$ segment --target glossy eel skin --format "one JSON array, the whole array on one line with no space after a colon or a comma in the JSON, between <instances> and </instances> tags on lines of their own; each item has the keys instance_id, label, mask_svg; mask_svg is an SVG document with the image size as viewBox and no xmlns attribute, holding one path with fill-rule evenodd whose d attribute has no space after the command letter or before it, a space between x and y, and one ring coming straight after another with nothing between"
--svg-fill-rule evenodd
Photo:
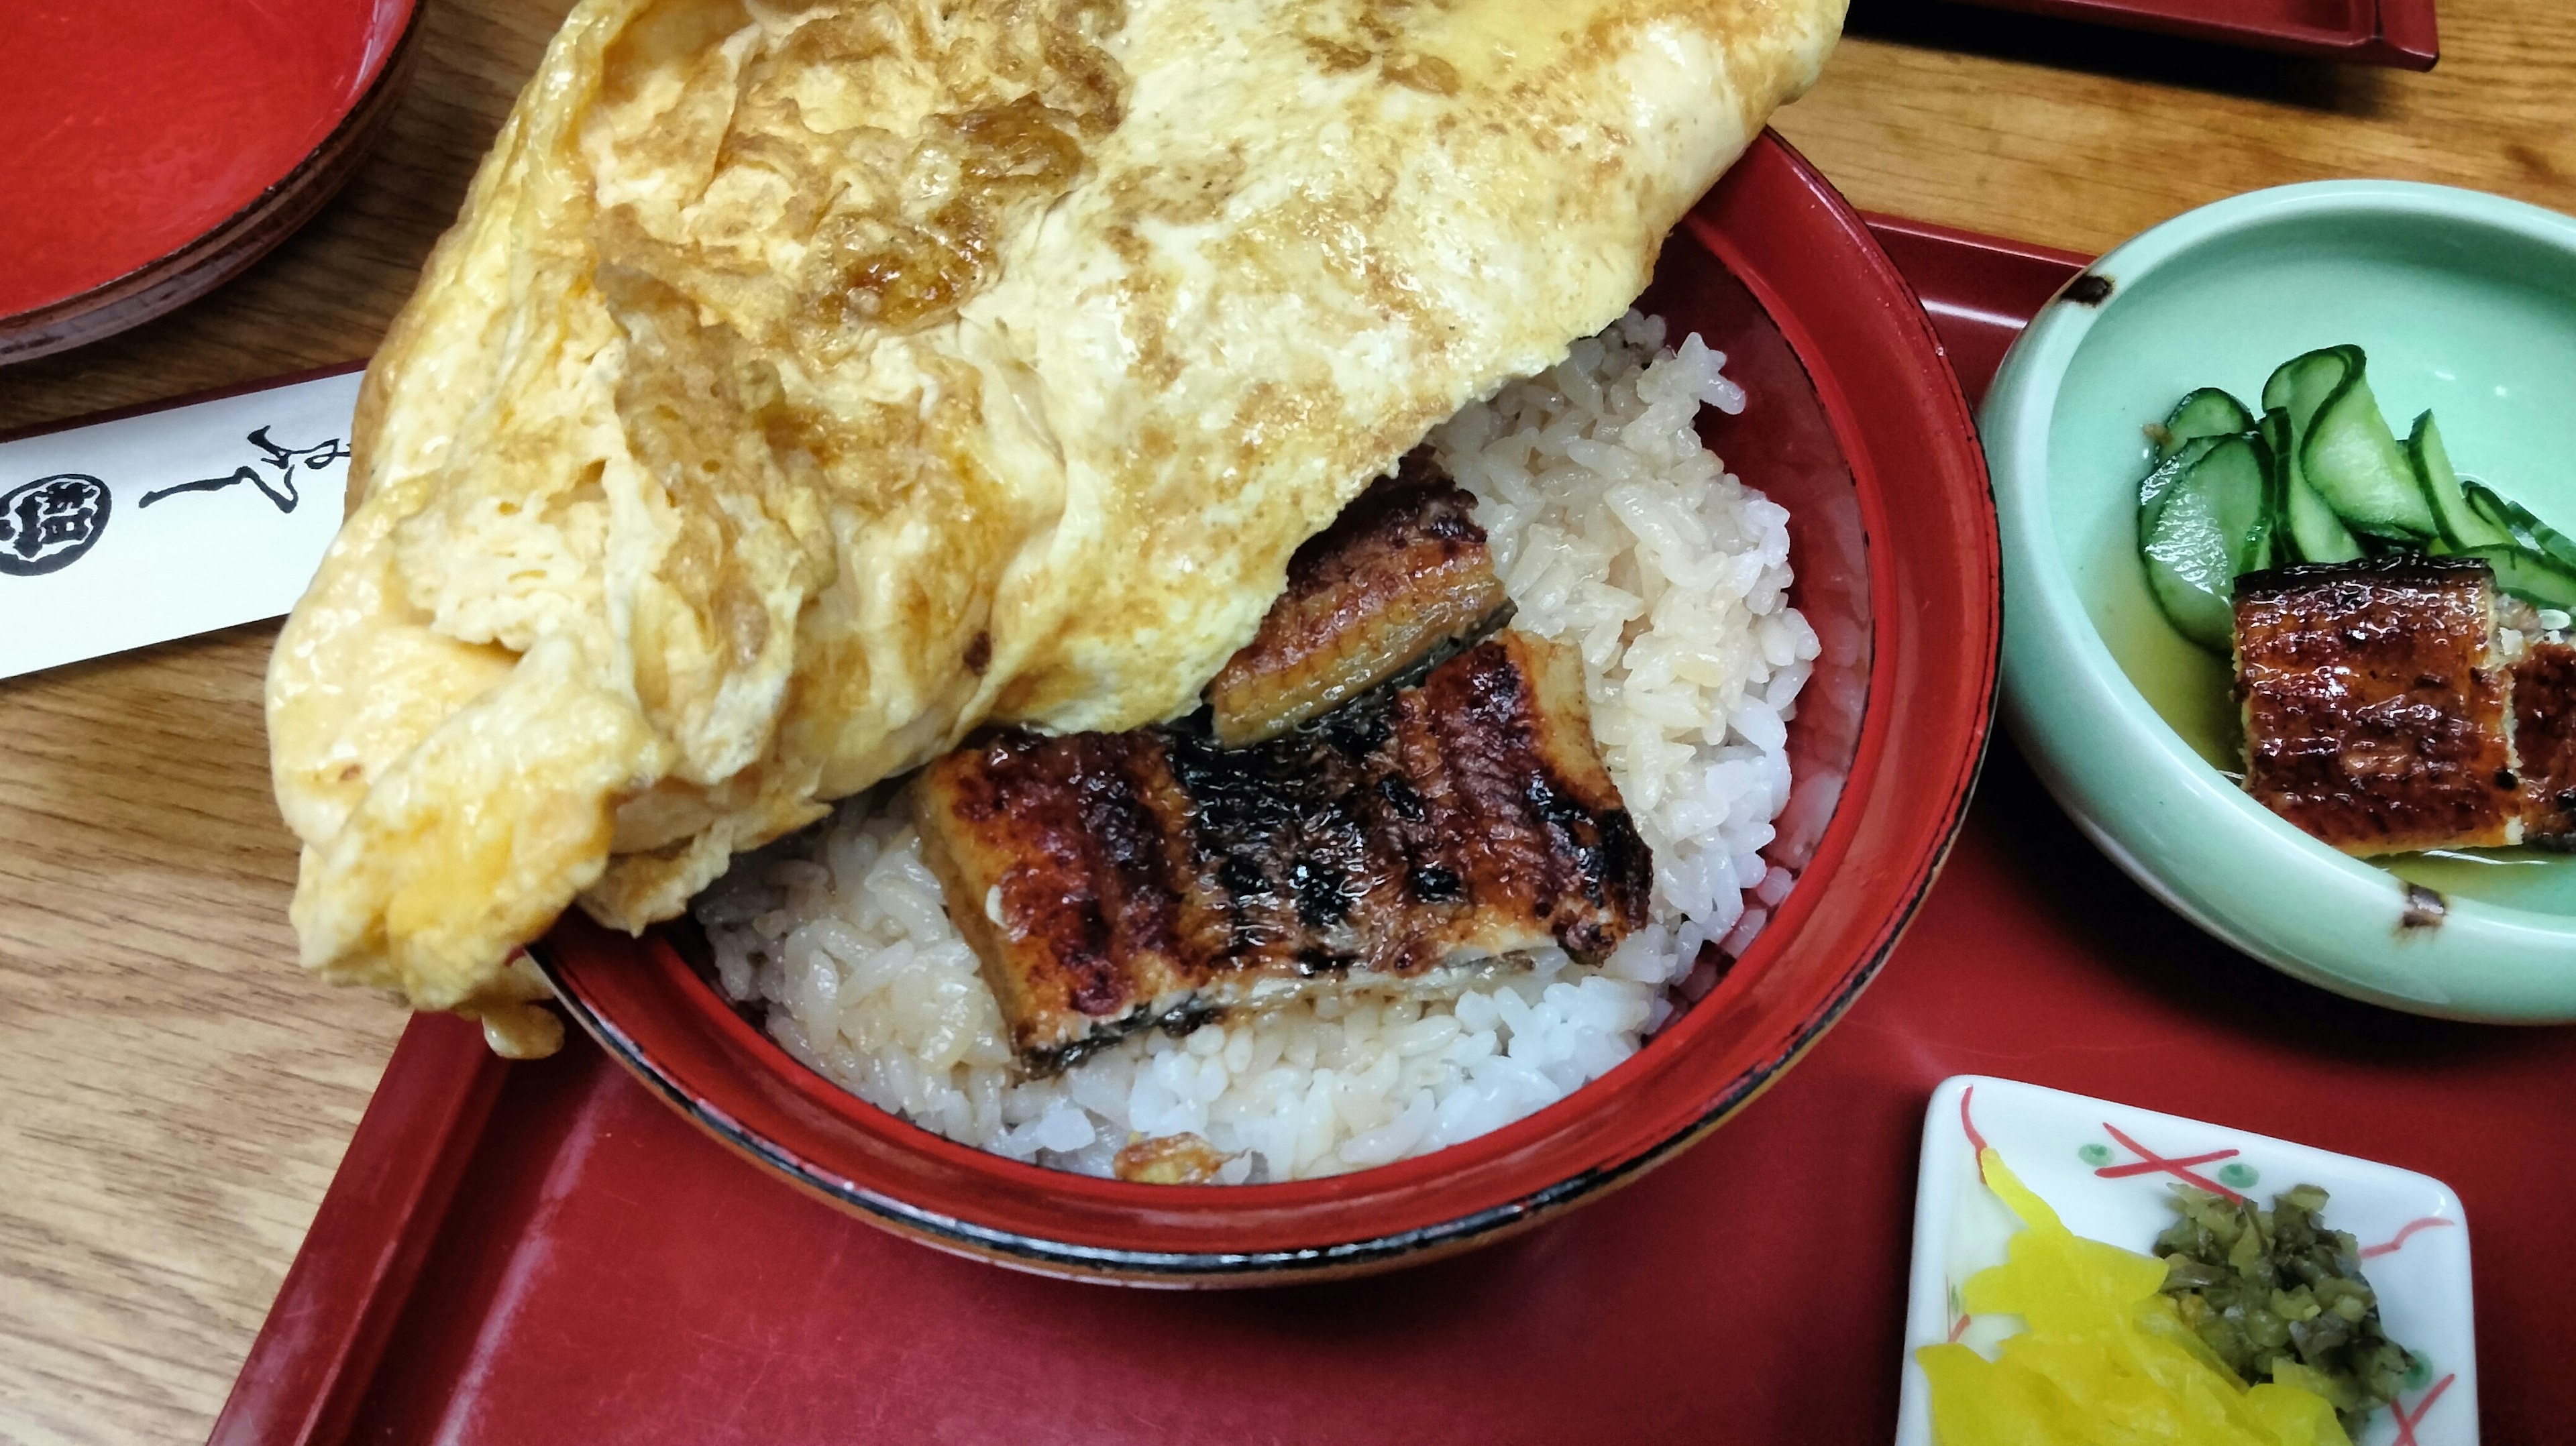
<instances>
[{"instance_id":1,"label":"glossy eel skin","mask_svg":"<svg viewBox=\"0 0 2576 1446\"><path fill-rule=\"evenodd\" d=\"M2513 844L2523 837L2522 796L2514 745L2509 672L2495 652L2495 596L2491 572L2481 560L2398 556L2360 563L2291 566L2237 578L2234 600L2238 685L2243 703L2249 793L2312 836L2354 855Z\"/></svg>"},{"instance_id":2,"label":"glossy eel skin","mask_svg":"<svg viewBox=\"0 0 2576 1446\"><path fill-rule=\"evenodd\" d=\"M1208 691L1214 733L1230 748L1279 736L1402 672L1434 649L1494 625L1509 604L1473 515L1474 497L1436 473L1420 448L1394 478L1381 480L1291 558L1286 590L1265 617L1253 640L1222 669Z\"/></svg>"},{"instance_id":3,"label":"glossy eel skin","mask_svg":"<svg viewBox=\"0 0 2576 1446\"><path fill-rule=\"evenodd\" d=\"M942 880L952 918L978 953L1024 1066L1045 1072L1142 1027L1186 1030L1227 1009L1271 1006L1316 991L1363 985L1390 992L1451 993L1480 974L1519 966L1511 952L1552 944L1593 959L1648 920L1652 863L1593 747L1577 657L1567 648L1508 630L1434 666L1416 687L1381 688L1278 740L1231 750L1188 726L1049 738L1015 730L957 751L923 771L912 800L927 863Z\"/></svg>"}]
</instances>

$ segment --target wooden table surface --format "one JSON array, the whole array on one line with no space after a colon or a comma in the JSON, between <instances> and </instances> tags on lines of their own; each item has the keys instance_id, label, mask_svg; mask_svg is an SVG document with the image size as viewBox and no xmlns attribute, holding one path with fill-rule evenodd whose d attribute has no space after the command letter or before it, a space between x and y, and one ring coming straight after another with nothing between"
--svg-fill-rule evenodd
<instances>
[{"instance_id":1,"label":"wooden table surface","mask_svg":"<svg viewBox=\"0 0 2576 1446\"><path fill-rule=\"evenodd\" d=\"M300 978L285 914L296 855L270 801L258 696L272 625L261 625L0 683L0 1113L0 1441L194 1441L205 1437L402 1025L391 1006ZM2576 212L2576 7L2519 0L2442 0L2442 65L2431 75L2327 66L1913 0L1863 1L1822 85L1776 124L1862 207L2094 251L2177 212L2250 187L2334 176L2397 176L2479 187ZM0 430L367 355L403 297L565 0L430 0L418 70L379 150L316 222L245 275L176 315L81 350L0 371Z\"/></svg>"}]
</instances>

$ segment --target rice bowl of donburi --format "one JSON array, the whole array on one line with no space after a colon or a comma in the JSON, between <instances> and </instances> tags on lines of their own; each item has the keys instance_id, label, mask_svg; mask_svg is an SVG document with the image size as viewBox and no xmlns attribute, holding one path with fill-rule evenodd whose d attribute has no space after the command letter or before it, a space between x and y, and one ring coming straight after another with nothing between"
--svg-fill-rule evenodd
<instances>
[{"instance_id":1,"label":"rice bowl of donburi","mask_svg":"<svg viewBox=\"0 0 2576 1446\"><path fill-rule=\"evenodd\" d=\"M1831 1022L1883 958L1947 846L1983 748L1999 617L1990 507L1951 378L1908 349L1929 332L1894 308L1842 308L1853 273L1895 284L1865 252L1845 270L1808 264L1825 246L1852 247L1867 233L1841 204L1803 208L1831 194L1783 145L1764 139L1678 232L1643 310L1728 357L1722 371L1744 387L1745 413L1700 412L1700 435L1729 471L1783 509L1795 581L1786 595L1819 640L1783 749L1796 785L1761 857L1793 878L1775 907L1739 894L1765 917L1734 957L1713 946L1708 974L1658 989L1674 1010L1626 1056L1561 1100L1433 1152L1279 1181L1242 1165L1244 1183L1195 1189L1101 1177L1039 1148L1013 1160L869 1103L829 1067L792 1054L757 978L726 983L714 933L694 919L635 945L575 919L535 949L582 1024L705 1131L838 1206L932 1244L1006 1264L1091 1278L1226 1286L1379 1269L1498 1238L1630 1178L1743 1106ZM1122 1043L1142 1056L1187 1056L1196 1077L1210 1072L1188 1037L1148 1030ZM829 824L779 855L830 873ZM843 811L891 835L910 823L858 804ZM1861 390L1894 403L1859 412L1842 400ZM1534 988L1581 983L1572 960ZM791 867L819 895L836 891L815 874ZM1364 1133L1340 1123L1334 1149ZM1498 1055L1510 1055L1496 1004Z\"/></svg>"},{"instance_id":2,"label":"rice bowl of donburi","mask_svg":"<svg viewBox=\"0 0 2576 1446\"><path fill-rule=\"evenodd\" d=\"M1717 10L1684 3L1411 11L1178 0L927 9L899 0L775 10L722 0L584 0L567 19L367 378L354 434L350 516L277 645L268 706L280 807L306 842L293 913L308 969L476 1019L503 1054L547 1054L562 1037L548 996L708 1128L838 1201L946 1244L1066 1270L1189 1278L1371 1265L1489 1236L1649 1163L1759 1089L1865 980L1946 842L1981 737L1991 665L1991 519L1938 349L1848 208L1774 141L1673 231L1776 105L1811 82L1840 22L1836 0ZM1219 1218L1249 1249L1085 1238L1078 1200L1113 1211L1143 1190L1151 1219ZM1413 1203L1362 1225L1275 1227L1318 1188L1345 1206L1398 1191ZM956 1198L1032 1189L1050 1220L985 1220ZM1916 493L1882 487L1871 439L1908 433ZM1878 854L1866 896L1818 902L1855 848ZM1967 647L1946 677L1922 672L1913 632ZM1584 1118L1585 1164L1529 1149ZM1881 754L1930 752L1886 800ZM1939 696L1930 725L1900 718L1910 687ZM1406 1225L1433 1198L1488 1203Z\"/></svg>"}]
</instances>

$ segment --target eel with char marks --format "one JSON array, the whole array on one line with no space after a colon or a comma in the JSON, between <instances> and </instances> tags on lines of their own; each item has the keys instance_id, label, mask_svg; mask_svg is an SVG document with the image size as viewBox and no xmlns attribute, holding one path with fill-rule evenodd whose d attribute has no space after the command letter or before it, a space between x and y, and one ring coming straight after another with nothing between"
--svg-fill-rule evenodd
<instances>
[{"instance_id":1,"label":"eel with char marks","mask_svg":"<svg viewBox=\"0 0 2576 1446\"><path fill-rule=\"evenodd\" d=\"M1474 497L1436 471L1427 447L1409 454L1398 473L1377 483L1291 557L1286 590L1266 614L1254 639L1230 660L1208 689L1215 736L1225 746L1236 747L1277 737L1395 676L1441 645L1492 627L1508 615L1508 601L1491 565L1484 532L1473 520Z\"/></svg>"},{"instance_id":2,"label":"eel with char marks","mask_svg":"<svg viewBox=\"0 0 2576 1446\"><path fill-rule=\"evenodd\" d=\"M2526 842L2556 849L2576 848L2576 648L2563 641L2543 641L2531 643L2512 669L2512 699L2517 763L2523 788L2522 815Z\"/></svg>"},{"instance_id":3,"label":"eel with char marks","mask_svg":"<svg viewBox=\"0 0 2576 1446\"><path fill-rule=\"evenodd\" d=\"M982 961L1024 1066L1043 1073L1143 1027L1184 1030L1229 1009L1265 1008L1347 985L1418 994L1451 993L1518 952L1553 944L1592 959L1647 920L1652 861L1594 747L1578 658L1564 647L1509 629L1433 667L1416 687L1383 687L1273 741L1233 750L1188 727L1054 737L1004 732L948 755L924 771L912 800L926 859L943 884L951 914Z\"/></svg>"},{"instance_id":4,"label":"eel with char marks","mask_svg":"<svg viewBox=\"0 0 2576 1446\"><path fill-rule=\"evenodd\" d=\"M2356 855L2518 843L2524 827L2507 671L2495 649L2495 596L2491 571L2477 560L2397 556L2353 564L2291 566L2242 576L2235 581L2236 667L2247 745L2246 791L2302 830L2337 848Z\"/></svg>"}]
</instances>

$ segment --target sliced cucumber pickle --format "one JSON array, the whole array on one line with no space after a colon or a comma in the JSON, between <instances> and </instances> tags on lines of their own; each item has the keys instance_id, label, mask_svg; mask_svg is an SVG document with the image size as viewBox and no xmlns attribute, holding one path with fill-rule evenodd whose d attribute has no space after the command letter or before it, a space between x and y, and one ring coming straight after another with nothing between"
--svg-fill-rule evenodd
<instances>
[{"instance_id":1,"label":"sliced cucumber pickle","mask_svg":"<svg viewBox=\"0 0 2576 1446\"><path fill-rule=\"evenodd\" d=\"M2296 450L2289 444L2290 424L2286 408L2272 408L2264 417L2263 434L2273 456L2283 514L2275 521L2275 546L2285 560L2315 563L2338 563L2356 560L2364 555L2363 547L2323 498L2307 483L2299 468Z\"/></svg>"},{"instance_id":2,"label":"sliced cucumber pickle","mask_svg":"<svg viewBox=\"0 0 2576 1446\"><path fill-rule=\"evenodd\" d=\"M2265 411L2282 410L2289 413L2295 432L2304 432L2315 412L2341 382L2360 353L2357 347L2341 346L2309 352L2280 365L2267 380L2260 399Z\"/></svg>"},{"instance_id":3,"label":"sliced cucumber pickle","mask_svg":"<svg viewBox=\"0 0 2576 1446\"><path fill-rule=\"evenodd\" d=\"M2198 438L2234 435L2254 430L2257 422L2245 406L2225 390L2207 386L2187 394L2162 424L2158 461L2170 459L2190 441Z\"/></svg>"},{"instance_id":4,"label":"sliced cucumber pickle","mask_svg":"<svg viewBox=\"0 0 2576 1446\"><path fill-rule=\"evenodd\" d=\"M2201 437L2188 440L2157 465L2140 484L2138 527L2141 540L2152 534L2158 512L2175 488L2221 439L2214 437Z\"/></svg>"},{"instance_id":5,"label":"sliced cucumber pickle","mask_svg":"<svg viewBox=\"0 0 2576 1446\"><path fill-rule=\"evenodd\" d=\"M2333 348L2348 355L2343 375L2303 422L2297 403L2305 398L2304 383L2293 388L2291 410L2297 461L2303 476L2353 532L2400 542L2417 542L2440 535L2435 516L2402 448L2387 425L2368 386L2364 358L2358 347Z\"/></svg>"},{"instance_id":6,"label":"sliced cucumber pickle","mask_svg":"<svg viewBox=\"0 0 2576 1446\"><path fill-rule=\"evenodd\" d=\"M2450 551L2511 543L2515 540L2509 529L2471 506L2452 466L2430 410L2416 418L2404 450L2438 529L2440 539Z\"/></svg>"},{"instance_id":7,"label":"sliced cucumber pickle","mask_svg":"<svg viewBox=\"0 0 2576 1446\"><path fill-rule=\"evenodd\" d=\"M2366 353L2347 344L2307 352L2277 367L2263 386L2259 422L2232 395L2213 387L2186 394L2161 426L2147 428L2160 447L2156 464L2139 488L2139 546L2150 589L2174 626L2193 641L2222 652L2233 646L2233 581L2243 573L2282 563L2342 564L2370 556L2429 552L2481 559L2491 567L2499 589L2548 608L2576 611L2576 541L2478 480L2458 476L2432 413L2419 414L2403 442L2391 431L2368 385Z\"/></svg>"},{"instance_id":8,"label":"sliced cucumber pickle","mask_svg":"<svg viewBox=\"0 0 2576 1446\"><path fill-rule=\"evenodd\" d=\"M2551 527L2521 505L2502 496L2476 479L2462 479L2463 492L2474 512L2506 533L2508 540L2571 569L2576 569L2576 542Z\"/></svg>"},{"instance_id":9,"label":"sliced cucumber pickle","mask_svg":"<svg viewBox=\"0 0 2576 1446\"><path fill-rule=\"evenodd\" d=\"M2493 571L2497 588L2530 601L2537 606L2576 612L2576 568L2546 553L2512 544L2464 548L2459 555L2486 560Z\"/></svg>"},{"instance_id":10,"label":"sliced cucumber pickle","mask_svg":"<svg viewBox=\"0 0 2576 1446\"><path fill-rule=\"evenodd\" d=\"M2142 555L2151 591L2175 627L2191 640L2217 651L2229 651L2233 642L2232 583L2238 574L2266 567L2271 562L2273 517L2280 510L2274 496L2275 467L2260 436L2248 432L2188 445L2154 475L2174 474L2154 497L2142 493Z\"/></svg>"}]
</instances>

